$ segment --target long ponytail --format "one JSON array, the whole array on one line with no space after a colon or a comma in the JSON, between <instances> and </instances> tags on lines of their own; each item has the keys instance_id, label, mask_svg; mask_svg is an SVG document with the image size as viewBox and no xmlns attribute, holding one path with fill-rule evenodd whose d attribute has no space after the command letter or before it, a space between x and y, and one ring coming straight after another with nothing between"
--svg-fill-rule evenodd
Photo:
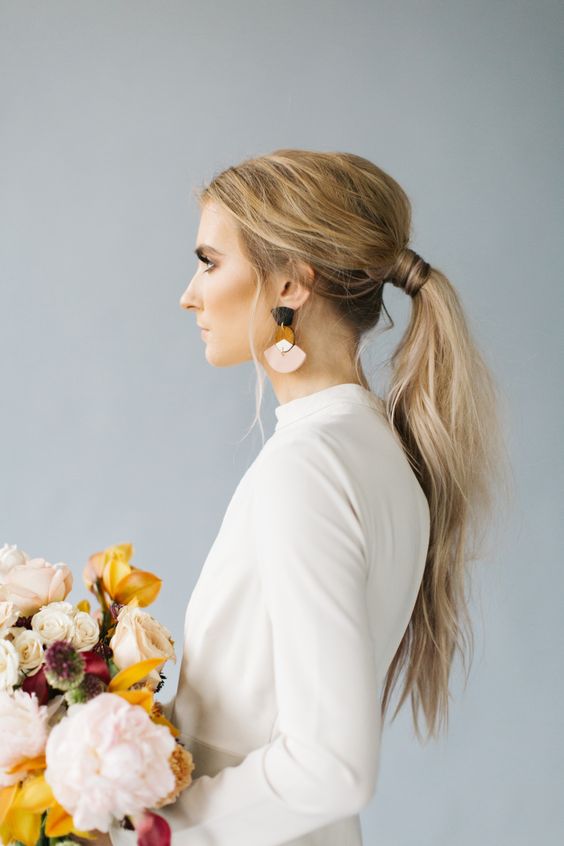
<instances>
[{"instance_id":1,"label":"long ponytail","mask_svg":"<svg viewBox=\"0 0 564 846\"><path fill-rule=\"evenodd\" d=\"M413 297L409 324L390 360L392 373L385 404L388 420L399 436L409 460L428 499L431 518L431 534L424 575L411 620L385 677L381 711L385 714L390 696L401 670L405 669L404 683L394 718L409 693L416 732L420 737L417 713L422 709L431 736L448 723L449 676L455 653L459 652L467 672L466 657L472 658L474 643L467 597L468 563L477 558L494 514L499 514L500 494L509 492L507 471L509 467L499 416L500 398L495 379L476 345L457 292L442 271L432 267L425 281Z\"/></svg>"}]
</instances>

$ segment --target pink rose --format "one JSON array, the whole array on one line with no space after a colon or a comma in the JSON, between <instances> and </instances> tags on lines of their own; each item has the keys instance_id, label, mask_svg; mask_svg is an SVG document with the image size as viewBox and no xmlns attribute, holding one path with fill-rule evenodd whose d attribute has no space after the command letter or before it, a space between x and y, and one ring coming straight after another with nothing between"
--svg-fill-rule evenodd
<instances>
[{"instance_id":1,"label":"pink rose","mask_svg":"<svg viewBox=\"0 0 564 846\"><path fill-rule=\"evenodd\" d=\"M6 543L0 548L0 585L4 582L8 573L14 566L25 563L30 558L23 550L19 550L16 544L11 545Z\"/></svg>"},{"instance_id":2,"label":"pink rose","mask_svg":"<svg viewBox=\"0 0 564 846\"><path fill-rule=\"evenodd\" d=\"M12 602L19 608L22 615L27 616L33 614L41 607L51 602L64 600L72 589L73 579L70 569L64 563L51 564L42 558L32 558L25 563L13 566L6 575L4 584L0 586L0 601Z\"/></svg>"}]
</instances>

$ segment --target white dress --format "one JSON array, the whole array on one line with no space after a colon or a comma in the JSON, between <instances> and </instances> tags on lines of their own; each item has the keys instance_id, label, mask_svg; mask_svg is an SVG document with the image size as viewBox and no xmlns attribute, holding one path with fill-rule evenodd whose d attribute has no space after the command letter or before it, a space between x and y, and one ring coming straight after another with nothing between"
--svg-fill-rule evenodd
<instances>
[{"instance_id":1,"label":"white dress","mask_svg":"<svg viewBox=\"0 0 564 846\"><path fill-rule=\"evenodd\" d=\"M186 608L183 652L177 693L166 708L195 760L194 780L174 804L158 810L172 826L172 846L356 846L362 843L359 813L376 793L382 725L379 714L382 682L410 619L423 574L429 539L428 503L396 435L387 423L380 398L357 383L342 383L277 406L275 430L244 475L235 490ZM114 846L134 846L136 834L114 825L109 833Z\"/></svg>"}]
</instances>

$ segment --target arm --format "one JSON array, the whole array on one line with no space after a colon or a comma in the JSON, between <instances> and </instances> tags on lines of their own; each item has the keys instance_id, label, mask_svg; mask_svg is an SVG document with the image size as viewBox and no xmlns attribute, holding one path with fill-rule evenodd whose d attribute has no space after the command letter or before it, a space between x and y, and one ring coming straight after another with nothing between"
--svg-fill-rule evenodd
<instances>
[{"instance_id":1,"label":"arm","mask_svg":"<svg viewBox=\"0 0 564 846\"><path fill-rule=\"evenodd\" d=\"M372 797L377 777L380 729L380 710L375 665L366 609L364 535L343 489L326 465L326 450L309 443L260 455L253 481L253 531L265 600L272 627L274 668L279 711L278 735L270 742L250 752L237 767L226 767L216 775L196 778L173 805L160 810L173 829L173 846L228 846L239 842L249 846L274 846L360 811Z\"/></svg>"}]
</instances>

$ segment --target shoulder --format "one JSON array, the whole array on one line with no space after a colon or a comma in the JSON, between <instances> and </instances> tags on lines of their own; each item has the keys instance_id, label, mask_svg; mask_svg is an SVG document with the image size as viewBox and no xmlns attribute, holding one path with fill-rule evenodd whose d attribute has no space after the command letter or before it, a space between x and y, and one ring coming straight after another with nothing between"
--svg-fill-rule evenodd
<instances>
[{"instance_id":1,"label":"shoulder","mask_svg":"<svg viewBox=\"0 0 564 846\"><path fill-rule=\"evenodd\" d=\"M278 519L301 526L315 514L331 519L350 522L356 521L358 517L352 469L340 445L338 435L329 427L320 425L304 427L282 437L274 437L266 443L255 462L252 491L255 513L265 520Z\"/></svg>"},{"instance_id":2,"label":"shoulder","mask_svg":"<svg viewBox=\"0 0 564 846\"><path fill-rule=\"evenodd\" d=\"M366 413L342 414L283 429L268 440L255 460L252 494L257 505L255 511L265 520L277 513L301 524L313 512L324 513L326 517L352 526L357 520L371 538L385 524L392 522L401 530L408 518L418 519L419 513L427 507L426 498L409 462L406 453L386 421L368 409Z\"/></svg>"},{"instance_id":3,"label":"shoulder","mask_svg":"<svg viewBox=\"0 0 564 846\"><path fill-rule=\"evenodd\" d=\"M408 474L411 470L404 451L387 422L371 408L355 406L344 409L342 413L322 417L316 421L310 419L305 423L284 428L269 439L255 460L257 480L262 479L266 485L273 476L294 477L298 479L332 483L350 490L352 486L360 494L364 491L369 497L373 495L375 485L386 485L390 478Z\"/></svg>"},{"instance_id":4,"label":"shoulder","mask_svg":"<svg viewBox=\"0 0 564 846\"><path fill-rule=\"evenodd\" d=\"M328 426L318 426L298 427L295 431L276 434L264 445L255 462L255 476L257 484L267 485L272 480L280 480L293 478L302 482L316 480L320 483L330 480L342 468L343 462L337 434Z\"/></svg>"},{"instance_id":5,"label":"shoulder","mask_svg":"<svg viewBox=\"0 0 564 846\"><path fill-rule=\"evenodd\" d=\"M327 573L333 560L337 569L349 567L363 576L366 572L366 534L363 514L350 474L333 434L325 427L314 428L309 426L293 433L291 438L274 438L267 443L257 458L251 491L251 511L253 518L253 539L263 569L278 570L278 555L284 556L284 564L279 568L287 572L317 572L321 567Z\"/></svg>"}]
</instances>

